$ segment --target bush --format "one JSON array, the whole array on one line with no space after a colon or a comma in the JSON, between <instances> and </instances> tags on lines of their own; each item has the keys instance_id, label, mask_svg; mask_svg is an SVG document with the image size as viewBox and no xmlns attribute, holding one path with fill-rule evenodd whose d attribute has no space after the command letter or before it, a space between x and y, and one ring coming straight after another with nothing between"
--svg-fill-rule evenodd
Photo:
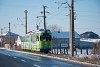
<instances>
[{"instance_id":1,"label":"bush","mask_svg":"<svg viewBox=\"0 0 100 67\"><path fill-rule=\"evenodd\" d=\"M99 55L100 55L100 41L96 43L94 47L94 48L93 52L94 50L94 54Z\"/></svg>"}]
</instances>

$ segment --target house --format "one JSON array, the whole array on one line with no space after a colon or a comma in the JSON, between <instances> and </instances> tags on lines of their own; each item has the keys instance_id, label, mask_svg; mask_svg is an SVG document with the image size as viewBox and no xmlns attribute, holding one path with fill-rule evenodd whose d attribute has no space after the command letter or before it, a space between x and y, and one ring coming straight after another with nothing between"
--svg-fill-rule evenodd
<instances>
[{"instance_id":1,"label":"house","mask_svg":"<svg viewBox=\"0 0 100 67\"><path fill-rule=\"evenodd\" d=\"M22 40L22 36L18 36L16 40L14 45L14 49L21 49Z\"/></svg>"},{"instance_id":2,"label":"house","mask_svg":"<svg viewBox=\"0 0 100 67\"><path fill-rule=\"evenodd\" d=\"M0 37L0 43L2 47L8 48L12 48L15 43L16 40L19 35L12 32L5 32L7 33L3 33Z\"/></svg>"},{"instance_id":3,"label":"house","mask_svg":"<svg viewBox=\"0 0 100 67\"><path fill-rule=\"evenodd\" d=\"M84 49L88 49L93 48L93 47L96 43L100 41L99 35L98 35L95 33L91 31L90 31L80 34L80 44L79 48Z\"/></svg>"},{"instance_id":4,"label":"house","mask_svg":"<svg viewBox=\"0 0 100 67\"><path fill-rule=\"evenodd\" d=\"M70 36L68 35L71 33L67 32L51 32L52 34L52 47L55 47L53 48L58 47L69 47L69 40ZM75 46L81 45L80 44L80 37L78 33L76 31L75 34Z\"/></svg>"},{"instance_id":5,"label":"house","mask_svg":"<svg viewBox=\"0 0 100 67\"><path fill-rule=\"evenodd\" d=\"M80 44L79 48L84 49L90 49L94 47L97 42L100 42L100 39L80 39Z\"/></svg>"},{"instance_id":6,"label":"house","mask_svg":"<svg viewBox=\"0 0 100 67\"><path fill-rule=\"evenodd\" d=\"M91 31L90 31L80 34L80 38L83 39L99 39L99 35L98 35L95 33Z\"/></svg>"}]
</instances>

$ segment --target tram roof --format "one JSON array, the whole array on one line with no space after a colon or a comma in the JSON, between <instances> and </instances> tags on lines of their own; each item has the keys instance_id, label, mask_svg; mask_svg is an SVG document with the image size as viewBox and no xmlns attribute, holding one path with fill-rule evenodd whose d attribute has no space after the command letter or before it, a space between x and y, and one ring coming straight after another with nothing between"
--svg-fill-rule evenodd
<instances>
[{"instance_id":1,"label":"tram roof","mask_svg":"<svg viewBox=\"0 0 100 67\"><path fill-rule=\"evenodd\" d=\"M40 31L39 30L35 31L35 33L44 33L44 31Z\"/></svg>"},{"instance_id":2,"label":"tram roof","mask_svg":"<svg viewBox=\"0 0 100 67\"><path fill-rule=\"evenodd\" d=\"M36 30L35 33L45 33L45 30L43 29L39 29L41 30ZM51 33L50 30L47 29L46 31L49 33Z\"/></svg>"}]
</instances>

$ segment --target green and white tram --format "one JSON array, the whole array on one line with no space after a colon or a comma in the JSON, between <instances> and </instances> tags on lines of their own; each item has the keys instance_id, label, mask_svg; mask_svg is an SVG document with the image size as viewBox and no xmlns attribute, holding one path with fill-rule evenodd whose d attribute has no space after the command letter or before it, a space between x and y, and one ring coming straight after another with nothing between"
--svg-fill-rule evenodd
<instances>
[{"instance_id":1,"label":"green and white tram","mask_svg":"<svg viewBox=\"0 0 100 67\"><path fill-rule=\"evenodd\" d=\"M50 30L48 30L44 31L42 28L41 30L33 32L27 34L23 37L22 48L22 49L29 50L38 51L43 52L47 52L51 51L51 34Z\"/></svg>"}]
</instances>

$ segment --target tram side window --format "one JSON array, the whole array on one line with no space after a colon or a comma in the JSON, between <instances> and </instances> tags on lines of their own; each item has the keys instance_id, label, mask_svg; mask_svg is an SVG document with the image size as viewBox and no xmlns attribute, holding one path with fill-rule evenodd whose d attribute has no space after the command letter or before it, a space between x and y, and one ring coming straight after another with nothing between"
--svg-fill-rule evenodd
<instances>
[{"instance_id":1,"label":"tram side window","mask_svg":"<svg viewBox=\"0 0 100 67\"><path fill-rule=\"evenodd\" d=\"M25 40L25 36L24 37L23 35L22 40L24 43L26 39Z\"/></svg>"},{"instance_id":2,"label":"tram side window","mask_svg":"<svg viewBox=\"0 0 100 67\"><path fill-rule=\"evenodd\" d=\"M48 41L51 41L51 35L50 37L46 37L47 42Z\"/></svg>"},{"instance_id":3,"label":"tram side window","mask_svg":"<svg viewBox=\"0 0 100 67\"><path fill-rule=\"evenodd\" d=\"M50 37L46 37L40 36L40 40L43 41L51 41L51 35Z\"/></svg>"},{"instance_id":4,"label":"tram side window","mask_svg":"<svg viewBox=\"0 0 100 67\"><path fill-rule=\"evenodd\" d=\"M36 37L36 41L39 41L39 37L37 35Z\"/></svg>"},{"instance_id":5,"label":"tram side window","mask_svg":"<svg viewBox=\"0 0 100 67\"><path fill-rule=\"evenodd\" d=\"M32 42L35 42L36 41L36 37L34 36L32 36Z\"/></svg>"},{"instance_id":6,"label":"tram side window","mask_svg":"<svg viewBox=\"0 0 100 67\"><path fill-rule=\"evenodd\" d=\"M40 36L40 40L42 41L46 41L46 38L42 36Z\"/></svg>"},{"instance_id":7,"label":"tram side window","mask_svg":"<svg viewBox=\"0 0 100 67\"><path fill-rule=\"evenodd\" d=\"M30 40L30 36L26 36L26 42L29 42Z\"/></svg>"}]
</instances>

